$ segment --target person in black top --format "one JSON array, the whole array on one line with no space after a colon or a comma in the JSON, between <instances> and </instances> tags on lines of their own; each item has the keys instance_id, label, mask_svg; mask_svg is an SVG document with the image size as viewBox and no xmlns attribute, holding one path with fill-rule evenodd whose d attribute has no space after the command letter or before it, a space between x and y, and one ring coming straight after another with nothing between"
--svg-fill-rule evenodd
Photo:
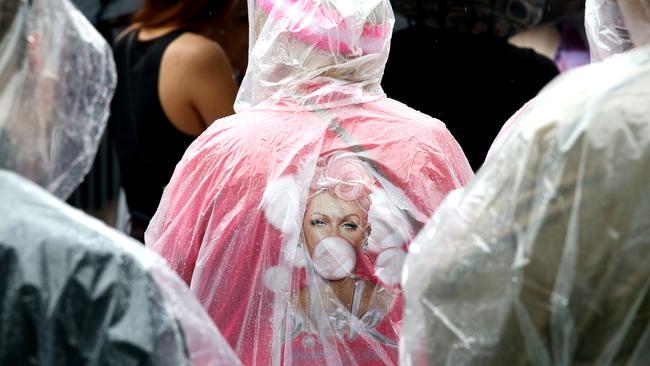
<instances>
[{"instance_id":1,"label":"person in black top","mask_svg":"<svg viewBox=\"0 0 650 366\"><path fill-rule=\"evenodd\" d=\"M382 85L389 96L443 121L461 146L474 170L481 166L491 145L505 121L536 94L545 85L558 74L558 69L551 60L528 49L522 49L508 43L507 37L537 23L542 19L544 1L525 0L508 2L511 7L500 9L497 3L484 0L467 1L451 0L394 0L395 9L409 20L410 26L395 33Z\"/></svg>"},{"instance_id":2,"label":"person in black top","mask_svg":"<svg viewBox=\"0 0 650 366\"><path fill-rule=\"evenodd\" d=\"M131 216L131 236L143 241L146 228L157 207L164 188L187 147L200 134L216 119L232 114L237 88L228 58L219 42L224 35L222 25L226 15L234 3L230 0L195 0L188 2L148 0L130 28L114 44L114 53L118 74L118 84L112 105L109 129L115 144L119 162L122 184Z\"/></svg>"}]
</instances>

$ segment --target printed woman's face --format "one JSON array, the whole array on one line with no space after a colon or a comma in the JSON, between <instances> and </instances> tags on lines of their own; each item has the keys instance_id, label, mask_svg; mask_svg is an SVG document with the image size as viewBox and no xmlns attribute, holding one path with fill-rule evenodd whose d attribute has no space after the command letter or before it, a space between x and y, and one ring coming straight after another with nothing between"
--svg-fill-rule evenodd
<instances>
[{"instance_id":1,"label":"printed woman's face","mask_svg":"<svg viewBox=\"0 0 650 366\"><path fill-rule=\"evenodd\" d=\"M368 226L368 222L367 214L357 202L353 201L348 202L335 198L326 191L322 191L314 195L307 207L304 215L302 227L309 254L311 255L316 244L323 239L330 236L339 236L347 240L356 248L362 245L366 237Z\"/></svg>"}]
</instances>

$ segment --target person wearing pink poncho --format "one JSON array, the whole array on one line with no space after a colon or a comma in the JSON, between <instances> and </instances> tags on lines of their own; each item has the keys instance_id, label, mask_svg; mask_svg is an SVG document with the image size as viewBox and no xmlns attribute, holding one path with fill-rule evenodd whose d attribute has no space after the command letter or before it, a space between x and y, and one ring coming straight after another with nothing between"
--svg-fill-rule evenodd
<instances>
[{"instance_id":1,"label":"person wearing pink poncho","mask_svg":"<svg viewBox=\"0 0 650 366\"><path fill-rule=\"evenodd\" d=\"M397 364L402 305L400 284L402 264L410 241L449 192L466 184L473 174L463 152L442 123L384 96L380 83L389 48L394 17L388 0L323 0L250 0L251 47L249 67L235 106L236 114L216 122L190 146L174 173L145 237L146 244L163 255L189 285L244 364L356 365Z\"/></svg>"}]
</instances>

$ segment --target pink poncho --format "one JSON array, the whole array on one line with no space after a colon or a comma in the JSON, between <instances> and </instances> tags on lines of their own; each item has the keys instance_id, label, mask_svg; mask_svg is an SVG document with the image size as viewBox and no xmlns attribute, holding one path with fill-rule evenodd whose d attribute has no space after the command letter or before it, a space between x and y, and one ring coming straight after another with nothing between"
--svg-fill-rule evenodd
<instances>
[{"instance_id":1,"label":"pink poncho","mask_svg":"<svg viewBox=\"0 0 650 366\"><path fill-rule=\"evenodd\" d=\"M190 286L244 364L356 365L397 364L402 311L401 282L402 263L409 243L449 191L464 185L472 175L466 157L443 124L385 96L380 86L394 19L388 0L325 0L317 4L310 0L249 1L251 32L250 65L236 104L236 115L217 121L192 144L177 167L146 235L146 244L164 256Z\"/></svg>"}]
</instances>

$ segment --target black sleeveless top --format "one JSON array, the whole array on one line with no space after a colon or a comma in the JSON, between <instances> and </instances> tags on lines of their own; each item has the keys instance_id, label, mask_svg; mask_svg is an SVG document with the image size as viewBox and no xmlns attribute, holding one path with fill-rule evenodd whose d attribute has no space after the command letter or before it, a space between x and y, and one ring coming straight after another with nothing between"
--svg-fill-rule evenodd
<instances>
[{"instance_id":1,"label":"black sleeveless top","mask_svg":"<svg viewBox=\"0 0 650 366\"><path fill-rule=\"evenodd\" d=\"M163 111L159 96L158 83L160 66L163 53L170 43L186 31L176 30L155 39L146 41L137 41L137 30L121 38L114 46L114 55L117 67L118 81L111 107L111 116L109 122L109 132L114 142L118 157L121 180L132 220L137 220L146 227L157 208L165 186L169 181L177 163L195 137L183 133L173 126ZM130 36L135 37L132 42L127 41ZM133 123L130 108L133 108ZM130 55L126 48L131 46ZM130 79L125 78L127 72Z\"/></svg>"}]
</instances>

